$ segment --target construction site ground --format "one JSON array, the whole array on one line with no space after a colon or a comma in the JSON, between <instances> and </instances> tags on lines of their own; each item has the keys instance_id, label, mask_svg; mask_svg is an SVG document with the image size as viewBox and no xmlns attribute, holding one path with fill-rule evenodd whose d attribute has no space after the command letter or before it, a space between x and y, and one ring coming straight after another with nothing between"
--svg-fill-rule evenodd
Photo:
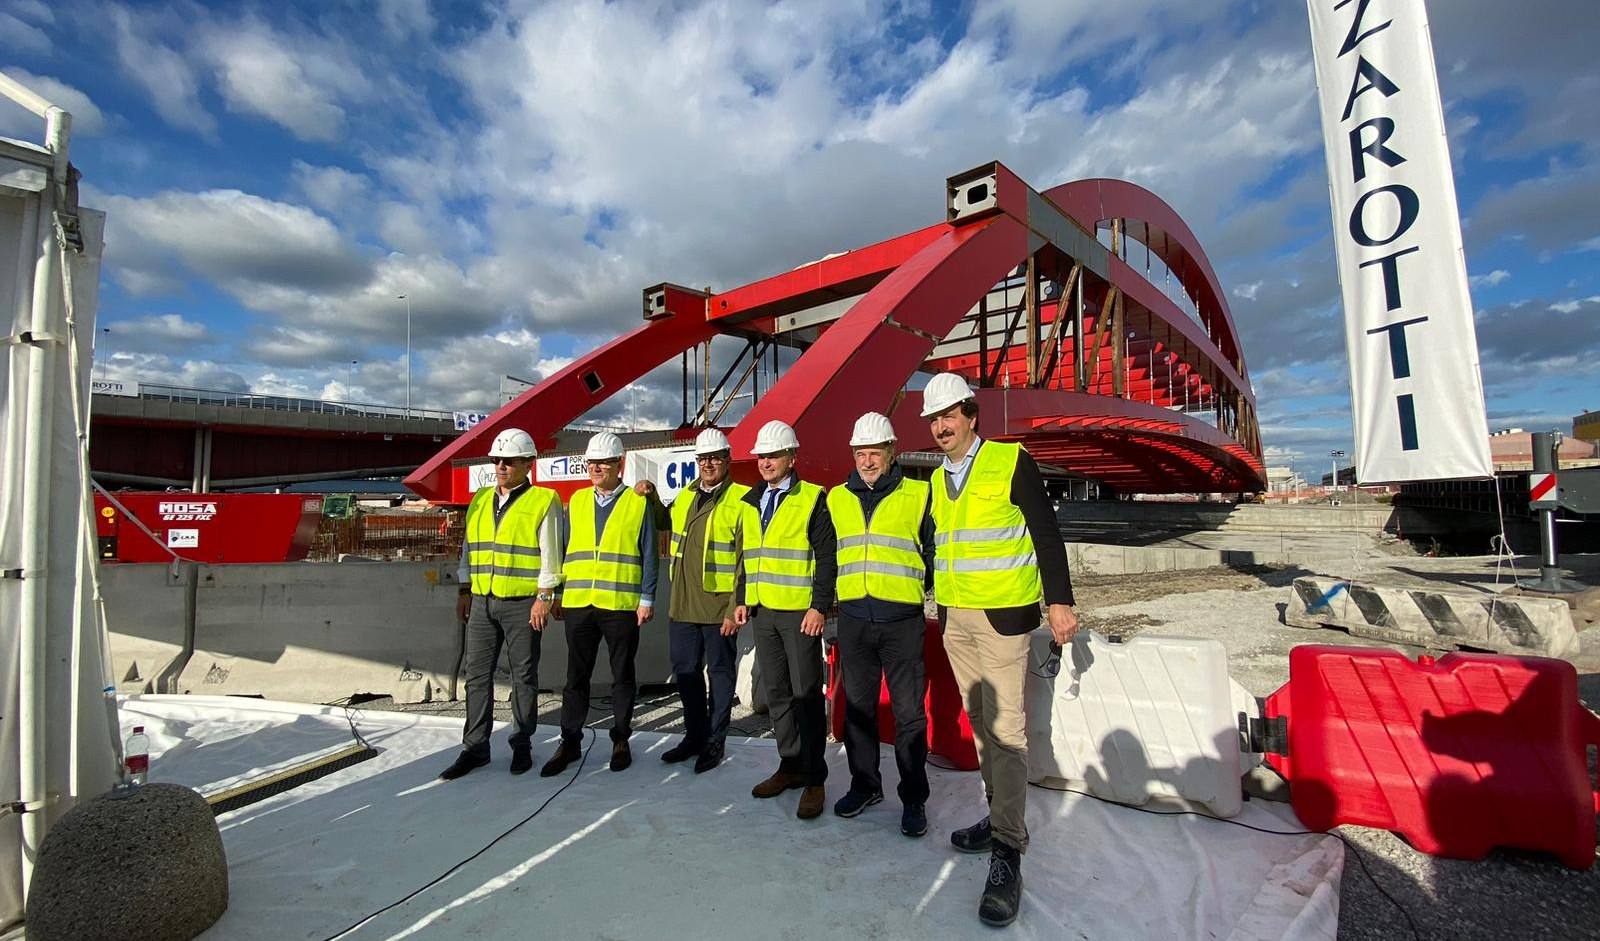
<instances>
[{"instance_id":1,"label":"construction site ground","mask_svg":"<svg viewBox=\"0 0 1600 941\"><path fill-rule=\"evenodd\" d=\"M1364 550L1335 561L1241 570L1226 568L1127 576L1080 576L1073 584L1084 626L1107 636L1127 638L1141 633L1212 637L1226 645L1231 675L1252 694L1265 697L1287 681L1289 649L1303 643L1388 647L1415 657L1422 649L1372 641L1333 630L1304 630L1283 625L1280 615L1293 578L1315 573L1383 584L1497 591L1538 578L1538 559L1497 560L1492 557L1425 557ZM1417 852L1393 833L1354 826L1337 828L1351 849L1342 879L1340 939L1429 939L1600 938L1600 867L1576 872L1543 855L1498 850L1482 861L1445 860ZM644 689L635 728L669 732L681 729L681 713L671 688ZM1600 710L1600 627L1581 631L1582 649L1576 661L1584 706ZM1600 556L1565 556L1562 561L1567 572L1592 584L1600 584ZM771 735L768 718L736 705L733 723L740 734ZM396 706L380 700L365 706L452 715L461 715L460 703ZM559 690L541 696L541 724L558 725ZM609 703L597 699L592 717L597 728L609 727ZM542 685L555 685L559 678L541 677ZM499 719L510 719L502 703Z\"/></svg>"}]
</instances>

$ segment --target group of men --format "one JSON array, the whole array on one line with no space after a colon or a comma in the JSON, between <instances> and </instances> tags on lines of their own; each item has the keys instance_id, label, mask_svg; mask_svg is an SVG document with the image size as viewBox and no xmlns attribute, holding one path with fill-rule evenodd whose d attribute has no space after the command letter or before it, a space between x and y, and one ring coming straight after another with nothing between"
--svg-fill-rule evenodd
<instances>
[{"instance_id":1,"label":"group of men","mask_svg":"<svg viewBox=\"0 0 1600 941\"><path fill-rule=\"evenodd\" d=\"M922 414L945 458L928 483L907 477L896 459L894 430L886 416L870 411L856 422L850 441L856 468L845 483L828 491L798 475L799 442L792 427L776 420L762 427L752 448L762 484L753 488L730 480L731 448L722 432L708 428L695 439L697 478L665 509L648 481L622 485L623 443L609 432L591 438L585 457L592 486L575 493L563 515L557 494L528 482L535 445L522 430L505 430L494 441L496 484L477 492L468 508L458 613L466 622L467 714L462 753L440 777L453 780L489 762L493 670L503 644L512 673L512 774L531 769L540 633L552 617L565 619L569 656L561 717L561 743L540 774L557 775L579 758L593 669L604 640L612 672L612 771L628 768L639 629L652 619L658 577L656 532L670 524L670 643L672 667L684 713L684 736L660 758L706 772L722 763L734 696L737 632L749 629L781 760L775 772L752 789L757 799L801 790L795 815L811 820L824 810L827 766L822 637L827 613L836 606L850 787L833 805L837 816L854 817L883 800L877 715L880 686L887 684L894 719L902 834L917 838L928 830L924 648L926 591L933 589L945 650L973 727L989 814L950 836L955 850L991 855L978 915L988 925L1009 925L1020 909L1028 763L1023 703L1030 635L1044 616L1056 644L1067 644L1077 627L1064 545L1037 466L1020 446L981 439L975 395L961 376L943 372L924 389Z\"/></svg>"}]
</instances>

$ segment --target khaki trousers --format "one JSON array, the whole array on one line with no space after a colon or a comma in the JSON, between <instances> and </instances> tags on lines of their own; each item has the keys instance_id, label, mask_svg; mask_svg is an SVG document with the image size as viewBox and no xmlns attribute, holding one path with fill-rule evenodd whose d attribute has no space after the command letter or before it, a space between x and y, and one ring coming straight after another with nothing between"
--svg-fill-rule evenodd
<instances>
[{"instance_id":1,"label":"khaki trousers","mask_svg":"<svg viewBox=\"0 0 1600 941\"><path fill-rule=\"evenodd\" d=\"M942 640L972 726L983 783L990 802L991 823L996 838L1019 851L1026 851L1028 840L1025 812L1029 767L1024 706L1024 694L1029 648L1029 635L1005 636L995 632L983 610L947 608Z\"/></svg>"}]
</instances>

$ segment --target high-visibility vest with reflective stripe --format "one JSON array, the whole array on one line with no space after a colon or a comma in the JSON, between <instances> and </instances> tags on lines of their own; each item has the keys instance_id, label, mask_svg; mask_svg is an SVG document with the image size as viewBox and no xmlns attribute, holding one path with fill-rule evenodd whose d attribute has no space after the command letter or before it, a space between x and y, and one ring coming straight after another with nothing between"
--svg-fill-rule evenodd
<instances>
[{"instance_id":1,"label":"high-visibility vest with reflective stripe","mask_svg":"<svg viewBox=\"0 0 1600 941\"><path fill-rule=\"evenodd\" d=\"M918 535L928 506L929 486L925 481L905 479L879 503L868 521L858 494L843 486L832 488L826 498L837 536L837 598L842 601L868 597L912 604L923 603L925 571Z\"/></svg>"},{"instance_id":2,"label":"high-visibility vest with reflective stripe","mask_svg":"<svg viewBox=\"0 0 1600 941\"><path fill-rule=\"evenodd\" d=\"M945 606L976 609L1015 607L1038 603L1043 594L1034 545L1021 510L1010 499L1011 484L1021 451L1021 445L984 441L975 455L960 495L953 500L948 496L947 475L942 465L934 471L931 484L935 540L934 584L936 601Z\"/></svg>"},{"instance_id":3,"label":"high-visibility vest with reflective stripe","mask_svg":"<svg viewBox=\"0 0 1600 941\"><path fill-rule=\"evenodd\" d=\"M575 493L569 505L571 526L563 567L563 607L570 608L590 606L606 610L629 611L636 609L640 603L643 566L639 542L648 502L628 487L621 486L598 540L595 533L597 512L594 487L585 488Z\"/></svg>"},{"instance_id":4,"label":"high-visibility vest with reflective stripe","mask_svg":"<svg viewBox=\"0 0 1600 941\"><path fill-rule=\"evenodd\" d=\"M507 508L497 526L495 519L495 487L483 487L475 494L468 508L466 534L472 594L502 597L522 597L537 594L542 559L539 544L539 528L547 513L559 504L559 497L554 490L532 485Z\"/></svg>"},{"instance_id":5,"label":"high-visibility vest with reflective stripe","mask_svg":"<svg viewBox=\"0 0 1600 941\"><path fill-rule=\"evenodd\" d=\"M742 496L750 490L749 486L730 482L720 495L705 528L702 587L706 592L716 594L732 593L736 585L736 567L738 548L738 534L742 516ZM670 549L670 559L673 566L682 564L684 539L691 510L699 492L698 484L681 490L671 508L672 530Z\"/></svg>"},{"instance_id":6,"label":"high-visibility vest with reflective stripe","mask_svg":"<svg viewBox=\"0 0 1600 941\"><path fill-rule=\"evenodd\" d=\"M823 496L822 488L809 482L798 481L776 507L764 533L760 526L760 509L745 503L746 517L744 525L744 567L746 583L746 605L789 611L802 611L811 607L815 558L809 542L809 522L817 503Z\"/></svg>"}]
</instances>

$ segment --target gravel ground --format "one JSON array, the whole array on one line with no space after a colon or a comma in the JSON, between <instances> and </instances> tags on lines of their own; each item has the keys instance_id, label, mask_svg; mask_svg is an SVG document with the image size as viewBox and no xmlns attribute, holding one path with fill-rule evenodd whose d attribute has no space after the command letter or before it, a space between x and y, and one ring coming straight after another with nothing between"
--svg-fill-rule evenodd
<instances>
[{"instance_id":1,"label":"gravel ground","mask_svg":"<svg viewBox=\"0 0 1600 941\"><path fill-rule=\"evenodd\" d=\"M1279 614L1290 581L1304 574L1336 575L1386 584L1453 585L1490 591L1537 577L1537 560L1519 559L1519 569L1497 568L1494 558L1386 558L1368 555L1363 559L1301 567L1208 570L1140 576L1088 576L1074 581L1084 625L1108 637L1126 638L1142 632L1219 638L1228 649L1231 675L1254 695L1265 696L1286 682L1290 647L1307 642L1389 647L1416 656L1420 649L1371 641L1331 630L1307 631L1282 625ZM1346 825L1337 830L1358 852L1361 862L1348 856L1341 886L1340 939L1565 939L1600 938L1600 867L1577 873L1543 855L1498 851L1477 862L1441 859L1417 852L1391 833ZM671 688L646 688L636 719L636 729L681 731L681 715ZM1577 660L1580 698L1589 709L1600 707L1600 628L1582 632L1583 648ZM736 705L733 722L735 734L771 735L768 719ZM1562 564L1591 584L1600 584L1600 556L1567 555ZM461 716L459 703L400 706L379 699L362 706ZM559 694L545 694L540 699L540 723L558 724ZM595 728L609 728L608 702L597 700L592 715ZM509 721L509 710L497 706L497 718Z\"/></svg>"}]
</instances>

